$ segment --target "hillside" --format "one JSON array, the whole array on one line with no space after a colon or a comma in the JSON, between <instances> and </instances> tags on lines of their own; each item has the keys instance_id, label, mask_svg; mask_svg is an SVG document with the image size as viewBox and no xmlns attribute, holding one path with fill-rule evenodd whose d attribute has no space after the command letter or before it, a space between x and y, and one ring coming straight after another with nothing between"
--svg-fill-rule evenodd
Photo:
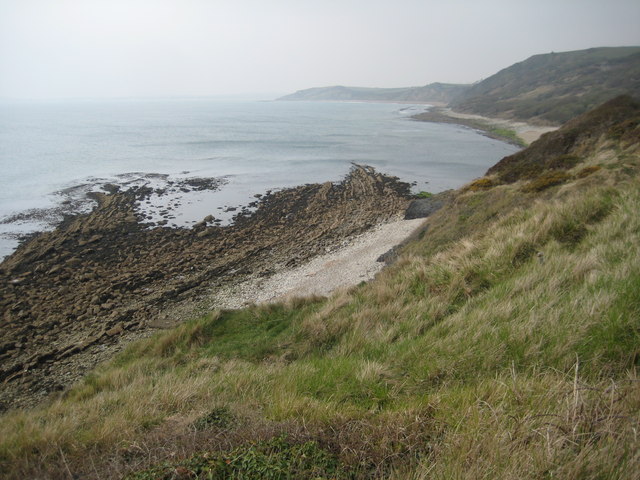
<instances>
[{"instance_id":1,"label":"hillside","mask_svg":"<svg viewBox=\"0 0 640 480\"><path fill-rule=\"evenodd\" d=\"M400 251L398 260L373 281L326 298L295 299L287 303L209 312L180 326L134 344L65 393L34 410L6 412L0 420L0 467L6 478L271 478L460 478L576 478L634 479L640 466L640 383L636 374L640 358L640 216L640 105L624 96L578 118L523 151L537 167L523 170L518 161L502 161L485 176L450 194L446 205L426 219L420 233Z\"/></svg>"},{"instance_id":2,"label":"hillside","mask_svg":"<svg viewBox=\"0 0 640 480\"><path fill-rule=\"evenodd\" d=\"M603 47L577 51L536 55L502 70L486 79L472 85L461 85L434 83L421 87L395 88L368 88L337 86L306 89L277 99L291 101L366 101L419 102L448 105L456 112L521 121L541 125L559 125L619 95L629 95L640 98L640 47Z\"/></svg>"},{"instance_id":3,"label":"hillside","mask_svg":"<svg viewBox=\"0 0 640 480\"><path fill-rule=\"evenodd\" d=\"M433 83L428 85L420 87L394 88L371 88L336 86L305 89L278 99L284 101L361 101L418 102L446 104L469 87L465 85L460 85L437 83Z\"/></svg>"},{"instance_id":4,"label":"hillside","mask_svg":"<svg viewBox=\"0 0 640 480\"><path fill-rule=\"evenodd\" d=\"M586 50L536 55L522 62L515 64L468 88L452 101L450 106L456 111L492 117L500 117L544 124L560 124L618 95L627 94L640 97L640 47L618 47L614 48L594 48Z\"/></svg>"}]
</instances>

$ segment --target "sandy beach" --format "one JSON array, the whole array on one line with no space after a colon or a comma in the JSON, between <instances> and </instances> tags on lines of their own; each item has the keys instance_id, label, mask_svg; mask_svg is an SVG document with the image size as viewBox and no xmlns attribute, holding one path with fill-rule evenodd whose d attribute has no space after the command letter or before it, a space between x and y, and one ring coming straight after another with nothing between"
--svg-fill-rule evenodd
<instances>
[{"instance_id":1,"label":"sandy beach","mask_svg":"<svg viewBox=\"0 0 640 480\"><path fill-rule=\"evenodd\" d=\"M545 133L556 130L560 127L553 126L545 126L533 125L522 122L472 114L467 114L456 112L448 108L443 108L442 113L454 118L477 120L515 131L517 135L521 138L529 145Z\"/></svg>"},{"instance_id":2,"label":"sandy beach","mask_svg":"<svg viewBox=\"0 0 640 480\"><path fill-rule=\"evenodd\" d=\"M446 107L435 106L427 112L415 115L411 118L421 121L436 123L451 123L466 126L480 131L490 137L498 139L521 146L526 146L537 140L541 136L546 133L555 130L560 127L534 125L518 121L492 117L456 112ZM495 131L498 129L503 129L515 132L518 138L516 139Z\"/></svg>"}]
</instances>

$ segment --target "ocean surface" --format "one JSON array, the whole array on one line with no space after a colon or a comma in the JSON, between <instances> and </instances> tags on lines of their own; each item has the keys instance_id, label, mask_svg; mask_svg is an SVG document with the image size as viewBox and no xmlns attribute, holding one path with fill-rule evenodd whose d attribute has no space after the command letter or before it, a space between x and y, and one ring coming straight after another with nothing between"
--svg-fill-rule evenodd
<instances>
[{"instance_id":1,"label":"ocean surface","mask_svg":"<svg viewBox=\"0 0 640 480\"><path fill-rule=\"evenodd\" d=\"M129 100L54 102L0 102L0 259L13 252L23 234L55 227L64 213L86 212L95 205L85 196L89 191L101 191L104 185L146 185L162 189L176 181L209 177L219 178L222 186L216 191L184 191L175 188L141 206L152 220L159 218L158 212L171 205L173 216L167 226L186 227L210 214L228 223L234 209L249 204L256 194L312 182L338 181L347 174L353 163L371 165L381 172L397 176L414 185L414 190L436 192L457 187L481 175L501 158L516 151L516 147L484 136L468 128L453 125L418 122L408 117L429 108L423 105L379 104L375 103L232 101L202 99L176 100Z\"/></svg>"}]
</instances>

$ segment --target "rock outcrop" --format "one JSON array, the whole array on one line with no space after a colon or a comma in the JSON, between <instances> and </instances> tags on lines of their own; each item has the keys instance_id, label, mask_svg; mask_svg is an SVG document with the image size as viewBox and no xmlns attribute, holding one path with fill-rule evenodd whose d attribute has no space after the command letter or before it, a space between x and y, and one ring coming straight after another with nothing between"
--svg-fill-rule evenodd
<instances>
[{"instance_id":1,"label":"rock outcrop","mask_svg":"<svg viewBox=\"0 0 640 480\"><path fill-rule=\"evenodd\" d=\"M65 388L106 355L100 353L131 332L143 332L168 306L189 300L216 286L252 275L267 275L279 267L296 265L339 244L347 236L360 233L374 225L403 213L408 203L409 186L392 177L382 175L367 167L356 166L343 182L306 185L262 196L254 214L240 213L231 227L210 226L206 220L191 229L147 228L138 221L134 204L149 193L142 189L96 195L99 205L93 212L68 219L54 231L40 234L24 244L0 265L0 408L30 405L49 392Z\"/></svg>"}]
</instances>

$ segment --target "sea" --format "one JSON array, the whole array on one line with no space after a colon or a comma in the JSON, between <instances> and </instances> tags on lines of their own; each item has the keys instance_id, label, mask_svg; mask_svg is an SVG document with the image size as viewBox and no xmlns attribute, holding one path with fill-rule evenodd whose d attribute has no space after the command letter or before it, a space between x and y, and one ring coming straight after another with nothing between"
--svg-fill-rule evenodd
<instances>
[{"instance_id":1,"label":"sea","mask_svg":"<svg viewBox=\"0 0 640 480\"><path fill-rule=\"evenodd\" d=\"M54 228L65 215L89 211L95 205L86 193L105 190L110 184L125 188L147 185L165 193L140 206L151 222L170 206L172 219L165 226L172 228L186 228L210 214L227 224L232 221L233 213L266 192L309 183L342 180L354 164L373 166L379 172L395 176L412 184L413 192L428 191L434 193L458 187L479 176L503 157L517 151L517 147L482 135L473 129L449 124L437 124L415 121L409 117L430 108L419 104L336 102L295 102L200 98L196 99L151 99L0 102L0 260L11 253L25 235ZM216 177L219 187L215 190L192 190L169 187L177 182Z\"/></svg>"}]
</instances>

